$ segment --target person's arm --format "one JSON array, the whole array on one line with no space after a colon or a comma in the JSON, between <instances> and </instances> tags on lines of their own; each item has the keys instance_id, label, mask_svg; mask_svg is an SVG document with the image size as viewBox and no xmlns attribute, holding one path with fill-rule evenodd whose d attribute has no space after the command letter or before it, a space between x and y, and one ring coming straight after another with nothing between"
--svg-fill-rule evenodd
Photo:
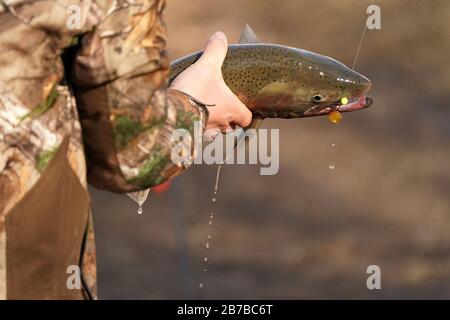
<instances>
[{"instance_id":1,"label":"person's arm","mask_svg":"<svg viewBox=\"0 0 450 320\"><path fill-rule=\"evenodd\" d=\"M209 127L226 128L232 122L242 125L248 124L252 115L225 85L219 71L227 50L226 40L220 34L211 38L200 61L179 76L181 80L174 82L174 89L166 88L169 64L165 49L166 41L166 32L162 17L164 1L143 1L124 4L121 8L97 8L101 19L95 29L82 37L81 47L74 59L71 81L74 87L82 128L90 182L97 187L117 192L128 192L157 185L182 172L187 167L174 165L171 160L171 153L174 145L170 138L173 131L179 128L187 129L193 137L194 122L198 121L203 129L207 126L208 113L205 107L190 99L189 95L200 101L217 105L210 109ZM198 73L204 76L199 80Z\"/></svg>"}]
</instances>

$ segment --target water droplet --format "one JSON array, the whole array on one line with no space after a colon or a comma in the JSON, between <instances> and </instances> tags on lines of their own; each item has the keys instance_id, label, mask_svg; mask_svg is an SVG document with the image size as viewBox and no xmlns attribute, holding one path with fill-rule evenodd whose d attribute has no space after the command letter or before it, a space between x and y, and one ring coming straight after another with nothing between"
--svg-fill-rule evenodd
<instances>
[{"instance_id":1,"label":"water droplet","mask_svg":"<svg viewBox=\"0 0 450 320\"><path fill-rule=\"evenodd\" d=\"M207 272L207 269L205 268L202 270L205 272Z\"/></svg>"},{"instance_id":2,"label":"water droplet","mask_svg":"<svg viewBox=\"0 0 450 320\"><path fill-rule=\"evenodd\" d=\"M209 238L207 239L211 239L211 235L206 236Z\"/></svg>"},{"instance_id":3,"label":"water droplet","mask_svg":"<svg viewBox=\"0 0 450 320\"><path fill-rule=\"evenodd\" d=\"M212 202L216 202L216 198L212 198Z\"/></svg>"},{"instance_id":4,"label":"water droplet","mask_svg":"<svg viewBox=\"0 0 450 320\"><path fill-rule=\"evenodd\" d=\"M328 167L330 167L328 168L332 170L335 169L335 165L332 163L331 165L330 163Z\"/></svg>"},{"instance_id":5,"label":"water droplet","mask_svg":"<svg viewBox=\"0 0 450 320\"><path fill-rule=\"evenodd\" d=\"M210 245L208 241L205 245L207 249L211 246Z\"/></svg>"},{"instance_id":6,"label":"water droplet","mask_svg":"<svg viewBox=\"0 0 450 320\"><path fill-rule=\"evenodd\" d=\"M213 223L210 219L209 224L209 226L212 226Z\"/></svg>"},{"instance_id":7,"label":"water droplet","mask_svg":"<svg viewBox=\"0 0 450 320\"><path fill-rule=\"evenodd\" d=\"M203 287L203 283L202 281L199 285L199 288L202 288Z\"/></svg>"},{"instance_id":8,"label":"water droplet","mask_svg":"<svg viewBox=\"0 0 450 320\"><path fill-rule=\"evenodd\" d=\"M206 257L204 257L204 261L207 262L208 260L208 258Z\"/></svg>"},{"instance_id":9,"label":"water droplet","mask_svg":"<svg viewBox=\"0 0 450 320\"><path fill-rule=\"evenodd\" d=\"M129 193L126 194L132 199L140 206L145 202L148 196L150 189L151 188L135 192Z\"/></svg>"},{"instance_id":10,"label":"water droplet","mask_svg":"<svg viewBox=\"0 0 450 320\"><path fill-rule=\"evenodd\" d=\"M330 146L335 147L337 145L334 143Z\"/></svg>"},{"instance_id":11,"label":"water droplet","mask_svg":"<svg viewBox=\"0 0 450 320\"><path fill-rule=\"evenodd\" d=\"M141 206L139 206L137 212L138 214L142 214L143 212L143 210Z\"/></svg>"}]
</instances>

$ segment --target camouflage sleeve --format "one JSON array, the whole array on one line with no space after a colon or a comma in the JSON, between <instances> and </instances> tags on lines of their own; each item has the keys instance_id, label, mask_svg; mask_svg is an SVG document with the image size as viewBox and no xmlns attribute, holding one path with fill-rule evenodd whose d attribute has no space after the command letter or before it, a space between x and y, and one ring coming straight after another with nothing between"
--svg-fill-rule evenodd
<instances>
[{"instance_id":1,"label":"camouflage sleeve","mask_svg":"<svg viewBox=\"0 0 450 320\"><path fill-rule=\"evenodd\" d=\"M114 1L111 7L102 7L99 1L94 3L101 22L91 31L82 37L80 47L75 56L71 78L77 101L83 133L88 169L88 180L97 187L118 192L128 192L153 186L161 183L185 170L186 165L175 165L171 160L171 153L174 144L170 138L173 131L179 128L187 129L193 136L196 120L203 131L207 118L207 111L183 93L167 88L167 80L169 64L165 49L166 39L166 32L162 17L164 0L142 0L140 1ZM190 151L193 158L194 146Z\"/></svg>"}]
</instances>

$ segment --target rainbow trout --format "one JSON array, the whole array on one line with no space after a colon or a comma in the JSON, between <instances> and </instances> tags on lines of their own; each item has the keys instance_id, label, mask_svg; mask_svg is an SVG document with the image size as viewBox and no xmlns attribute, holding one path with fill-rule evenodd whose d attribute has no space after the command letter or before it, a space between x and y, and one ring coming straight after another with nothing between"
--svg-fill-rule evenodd
<instances>
[{"instance_id":1,"label":"rainbow trout","mask_svg":"<svg viewBox=\"0 0 450 320\"><path fill-rule=\"evenodd\" d=\"M240 44L229 45L227 54L222 67L222 72L225 82L246 106L252 111L254 120L252 126L256 128L255 122L259 122L265 118L293 118L325 115L336 110L340 112L354 111L369 107L373 100L366 95L371 86L371 81L367 78L336 60L319 54L295 48L280 45L259 43L252 29L247 25L240 39ZM197 52L174 61L171 65L169 82L198 59L203 52Z\"/></svg>"},{"instance_id":2,"label":"rainbow trout","mask_svg":"<svg viewBox=\"0 0 450 320\"><path fill-rule=\"evenodd\" d=\"M253 118L249 128L258 128L264 118L291 118L317 116L329 114L334 111L345 112L354 111L369 107L372 103L372 99L365 95L371 88L370 80L336 60L316 53L280 45L259 43L252 29L247 25L239 40L240 44L230 45L221 70L226 84L253 113ZM169 83L180 73L198 60L202 53L201 51L179 59L171 63L171 69L169 77ZM140 205L144 202L148 194L148 190L128 194ZM235 145L236 150L246 136L242 133ZM142 212L141 208L138 213Z\"/></svg>"}]
</instances>

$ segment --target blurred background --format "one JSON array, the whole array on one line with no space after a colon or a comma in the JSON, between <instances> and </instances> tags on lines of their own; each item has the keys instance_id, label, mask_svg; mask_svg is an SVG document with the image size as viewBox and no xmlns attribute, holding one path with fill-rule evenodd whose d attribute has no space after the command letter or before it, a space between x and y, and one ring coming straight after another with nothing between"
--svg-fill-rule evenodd
<instances>
[{"instance_id":1,"label":"blurred background","mask_svg":"<svg viewBox=\"0 0 450 320\"><path fill-rule=\"evenodd\" d=\"M91 189L97 241L99 298L150 299L200 298L346 299L450 298L450 2L446 0L414 1L376 1L381 8L381 30L367 30L355 69L373 80L374 105L369 109L345 115L339 126L330 124L326 117L289 120L266 120L262 127L280 129L280 170L276 176L260 176L258 165L231 165L223 167L216 203L211 202L217 166L196 165L175 180L167 191L150 194L142 215L137 215L137 205L126 196ZM373 0L299 0L295 1L243 0L239 1L223 0L168 0L169 55L174 59L202 48L208 36L218 29L227 33L230 43L237 42L242 28L249 22L262 42L285 44L331 56L351 67L367 17L366 8ZM381 267L381 290L368 290L366 269L370 264ZM211 210L214 214L213 225L209 226ZM209 236L210 248L205 247Z\"/></svg>"}]
</instances>

